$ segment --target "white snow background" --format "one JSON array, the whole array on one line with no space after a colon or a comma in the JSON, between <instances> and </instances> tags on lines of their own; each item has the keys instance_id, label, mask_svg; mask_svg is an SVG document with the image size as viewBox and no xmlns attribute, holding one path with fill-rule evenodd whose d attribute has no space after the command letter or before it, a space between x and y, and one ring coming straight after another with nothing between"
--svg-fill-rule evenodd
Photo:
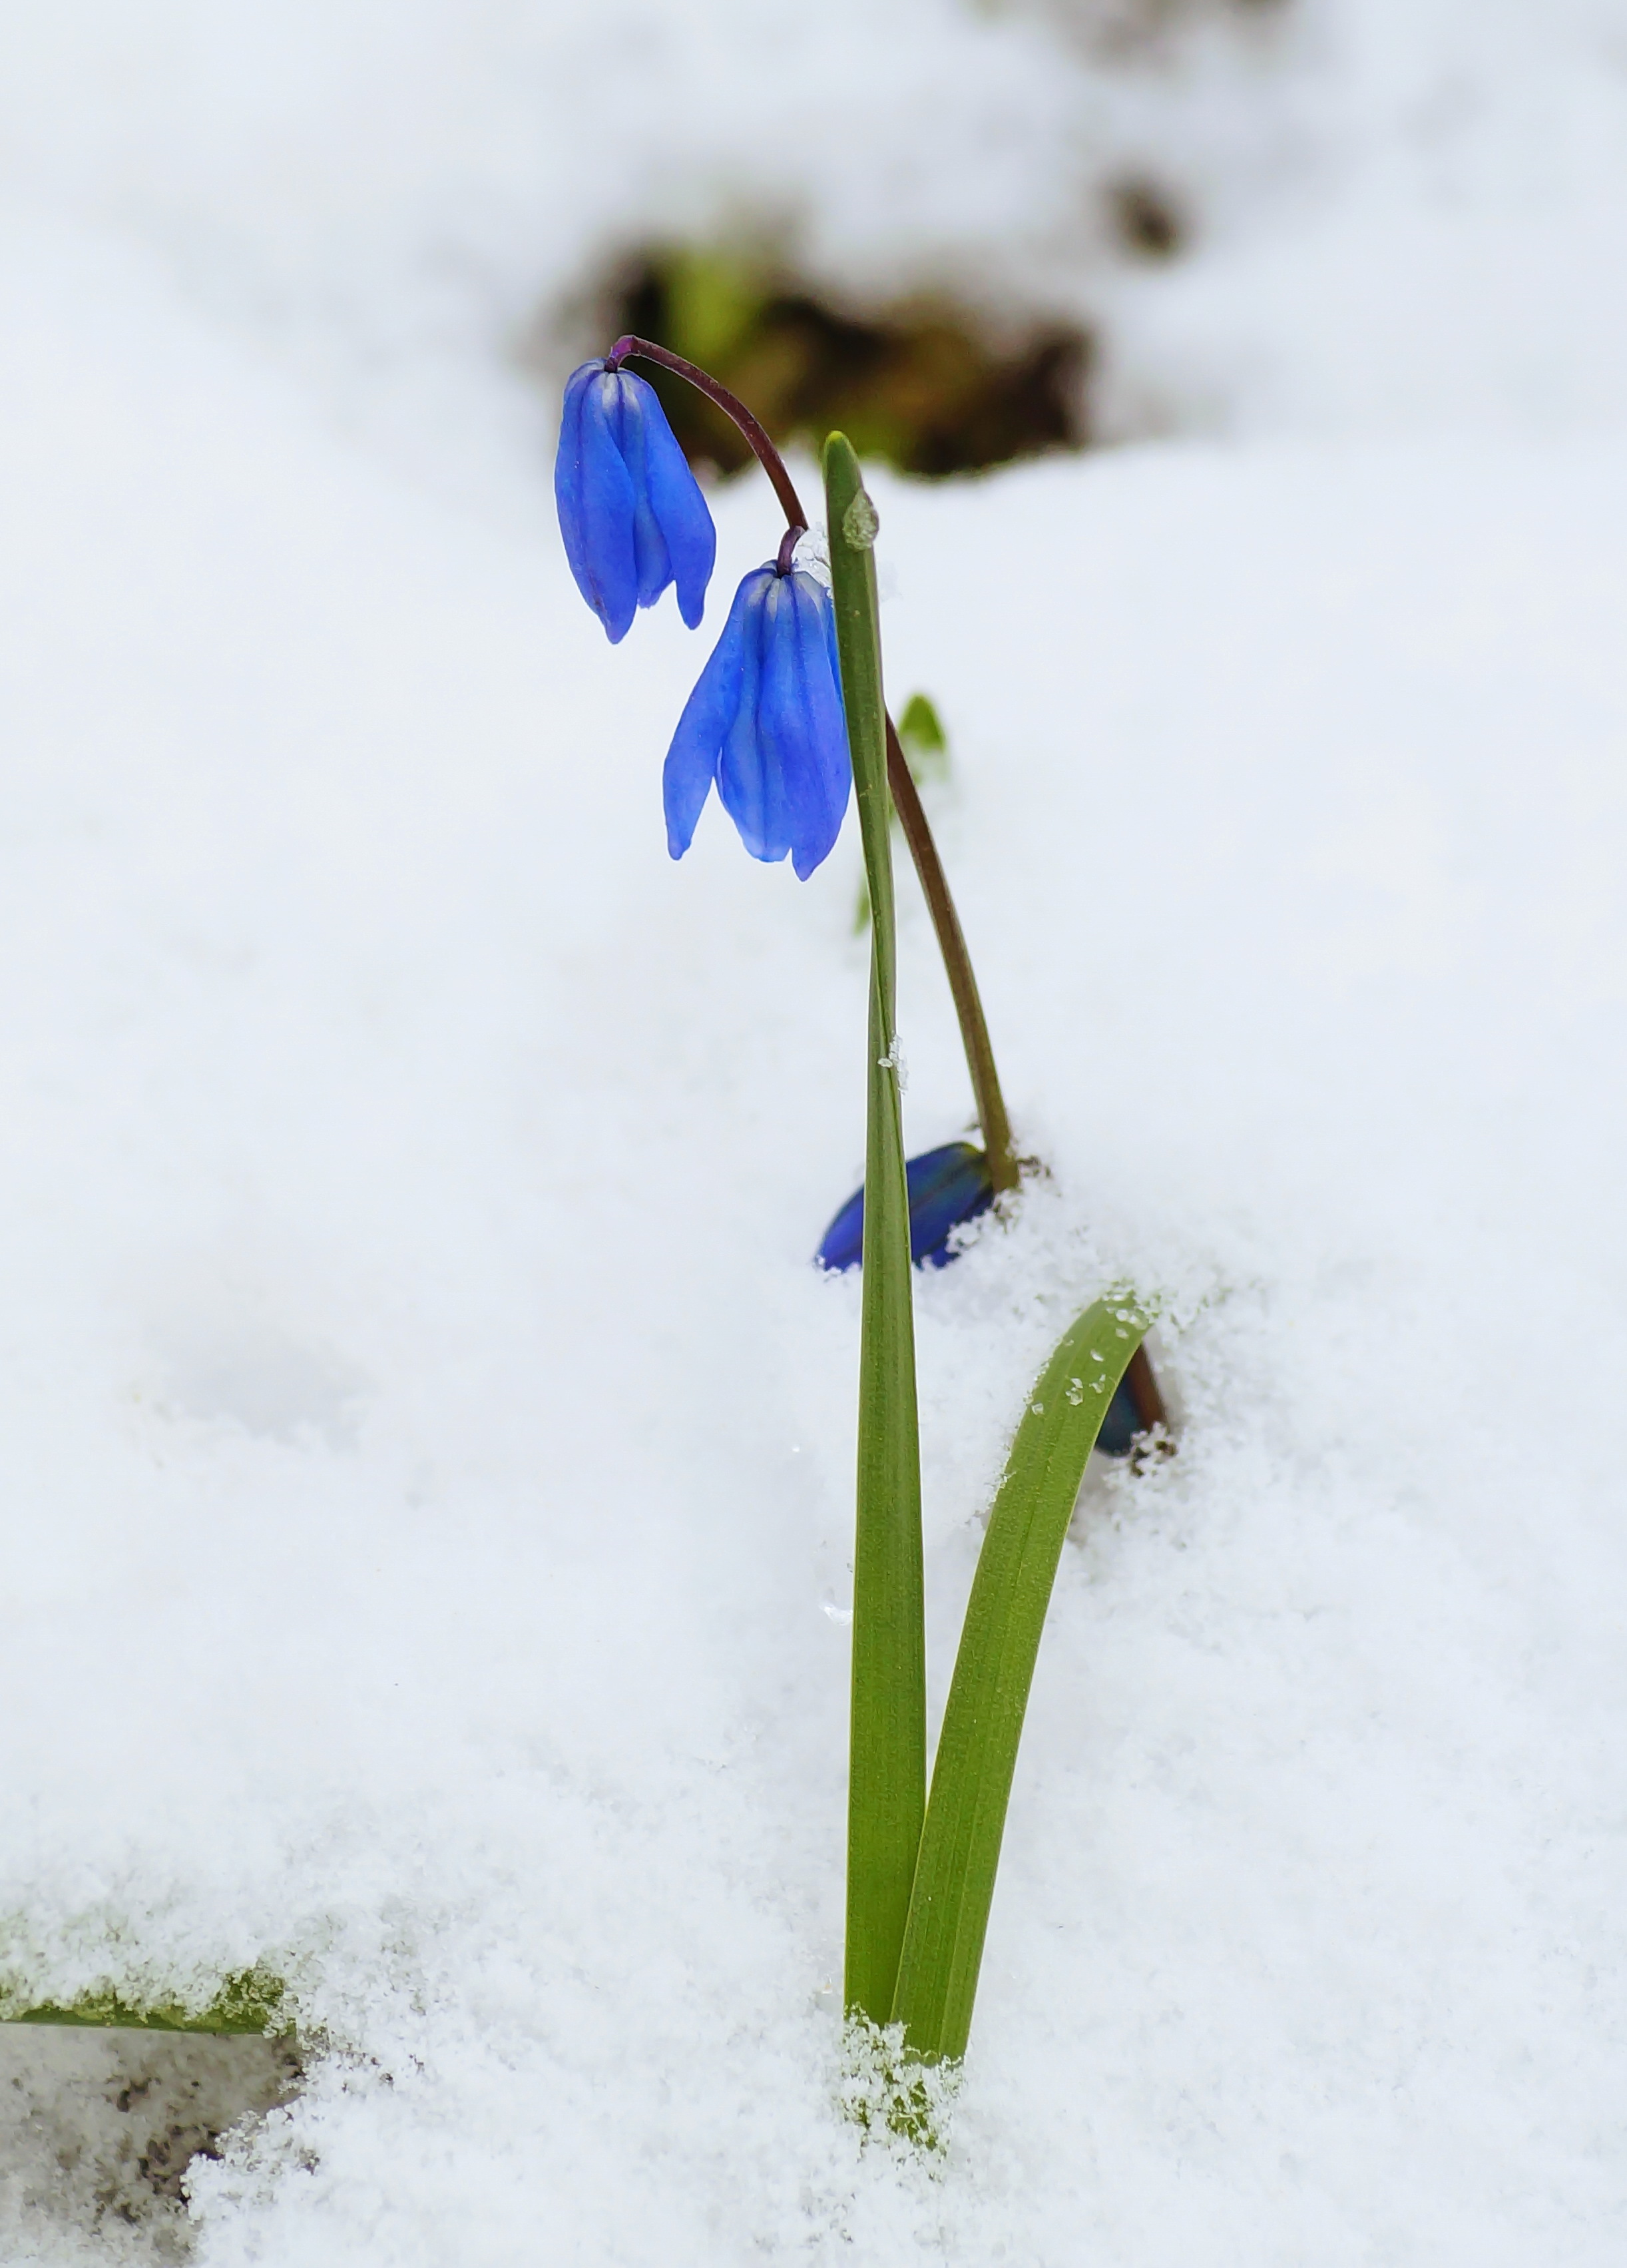
<instances>
[{"instance_id":1,"label":"white snow background","mask_svg":"<svg viewBox=\"0 0 1627 2268\"><path fill-rule=\"evenodd\" d=\"M107 1977L157 1988L266 1960L327 2043L299 2098L193 2177L194 2257L206 2264L1616 2263L1626 2242L1627 381L1620 269L1627 7L1324 0L1246 33L1202 20L1161 50L1111 66L1051 17L975 17L945 0L765 17L733 1L18 10L0 30L1 1919L10 1970L60 1994ZM1181 1454L1143 1476L1099 1476L1064 1555L1023 1747L968 2067L948 2154L933 2174L864 2151L835 2110L857 1285L820 1280L807 1257L861 1158L865 973L851 828L808 885L746 858L714 805L690 858L667 859L659 757L733 585L777 539L761 484L719 496L720 563L706 630L684 633L668 600L608 649L571 584L551 521L551 398L514 342L597 255L677 215L696 225L755 197L794 216L810 255L855 275L1005 268L1104 323L1124 430L1163 440L925 489L877 475L889 681L926 688L953 736L956 785L942 818L1021 1137L1053 1169L1008 1230L918 1285L933 1691L940 1700L975 1553L1027 1378L1073 1308L1127 1273L1166 1303L1160 1359L1181 1419ZM1139 276L1114 265L1079 217L1089 185L1127 159L1185 173L1201 228L1191 258ZM9 2260L117 2261L158 2240L52 2213L13 2169L49 2097L10 2035L0 2224ZM906 880L902 1020L912 1148L952 1138L968 1108L929 932Z\"/></svg>"}]
</instances>

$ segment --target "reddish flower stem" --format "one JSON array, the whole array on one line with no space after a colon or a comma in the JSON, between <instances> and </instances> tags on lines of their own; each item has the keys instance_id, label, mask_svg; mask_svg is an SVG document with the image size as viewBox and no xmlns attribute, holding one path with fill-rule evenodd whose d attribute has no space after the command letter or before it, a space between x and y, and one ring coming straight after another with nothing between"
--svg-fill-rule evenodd
<instances>
[{"instance_id":1,"label":"reddish flower stem","mask_svg":"<svg viewBox=\"0 0 1627 2268\"><path fill-rule=\"evenodd\" d=\"M795 488L776 446L762 424L739 399L698 366L654 342L628 334L618 340L606 358L606 370L615 371L625 359L635 357L651 361L685 379L721 409L738 427L762 464L785 512L790 531L805 532L809 525Z\"/></svg>"},{"instance_id":2,"label":"reddish flower stem","mask_svg":"<svg viewBox=\"0 0 1627 2268\"><path fill-rule=\"evenodd\" d=\"M961 1034L990 1172L997 1192L1016 1188L1020 1172L976 981L956 910L922 803L890 714L887 718L887 775L894 804L924 892L939 946Z\"/></svg>"}]
</instances>

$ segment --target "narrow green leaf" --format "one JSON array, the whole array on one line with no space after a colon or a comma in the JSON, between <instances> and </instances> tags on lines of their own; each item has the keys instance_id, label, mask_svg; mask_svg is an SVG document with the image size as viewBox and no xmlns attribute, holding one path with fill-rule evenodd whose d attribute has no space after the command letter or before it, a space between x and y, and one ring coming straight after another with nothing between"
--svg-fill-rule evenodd
<instances>
[{"instance_id":1,"label":"narrow green leaf","mask_svg":"<svg viewBox=\"0 0 1627 2268\"><path fill-rule=\"evenodd\" d=\"M883 695L873 549L878 520L850 442L835 433L826 442L823 462L839 661L871 906L872 936L850 1734L845 2006L880 2021L891 2005L925 1803L925 1690L920 1485L908 1206L895 1027L894 920Z\"/></svg>"},{"instance_id":2,"label":"narrow green leaf","mask_svg":"<svg viewBox=\"0 0 1627 2268\"><path fill-rule=\"evenodd\" d=\"M965 2052L1020 1740L1049 1602L1084 1469L1111 1400L1147 1325L1123 1295L1093 1303L1066 1331L1028 1398L991 1511L971 1591L936 1760L891 2018L905 2027L906 2045L925 2063L960 2058Z\"/></svg>"},{"instance_id":3,"label":"narrow green leaf","mask_svg":"<svg viewBox=\"0 0 1627 2268\"><path fill-rule=\"evenodd\" d=\"M12 2010L0 1988L0 2022L220 2035L280 2034L291 2029L281 2007L287 1991L282 1980L269 1971L255 1969L227 1976L207 2007L127 1998L113 1986L82 1993L63 2003L47 2001Z\"/></svg>"},{"instance_id":4,"label":"narrow green leaf","mask_svg":"<svg viewBox=\"0 0 1627 2268\"><path fill-rule=\"evenodd\" d=\"M925 693L917 692L909 699L897 722L897 733L917 786L949 776L948 740L936 706Z\"/></svg>"}]
</instances>

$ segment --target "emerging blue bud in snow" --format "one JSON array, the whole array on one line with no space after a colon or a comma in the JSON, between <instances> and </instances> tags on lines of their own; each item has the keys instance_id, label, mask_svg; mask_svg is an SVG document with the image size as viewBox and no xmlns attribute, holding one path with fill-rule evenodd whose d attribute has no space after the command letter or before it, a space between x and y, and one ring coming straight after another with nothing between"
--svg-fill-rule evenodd
<instances>
[{"instance_id":1,"label":"emerging blue bud in snow","mask_svg":"<svg viewBox=\"0 0 1627 2268\"><path fill-rule=\"evenodd\" d=\"M947 1245L953 1229L987 1211L995 1194L983 1152L967 1142L954 1142L907 1161L906 1178L909 1208L911 1257L915 1264L943 1267L960 1256ZM864 1215L864 1194L862 1189L846 1203L829 1225L815 1258L827 1270L842 1270L860 1264Z\"/></svg>"},{"instance_id":2,"label":"emerging blue bud in snow","mask_svg":"<svg viewBox=\"0 0 1627 2268\"><path fill-rule=\"evenodd\" d=\"M1099 1432L1095 1446L1097 1453L1112 1457L1123 1457L1130 1454L1137 1435L1144 1431L1143 1422L1126 1380L1121 1380Z\"/></svg>"},{"instance_id":3,"label":"emerging blue bud in snow","mask_svg":"<svg viewBox=\"0 0 1627 2268\"><path fill-rule=\"evenodd\" d=\"M907 1161L906 1178L909 1205L911 1256L916 1264L942 1268L960 1256L948 1241L953 1229L988 1210L994 1194L983 1152L968 1143L956 1141ZM843 1270L861 1263L864 1196L861 1189L843 1207L829 1225L816 1256L819 1265L832 1270ZM1104 1418L1096 1446L1100 1453L1115 1458L1128 1455L1143 1425L1126 1381L1121 1381Z\"/></svg>"},{"instance_id":4,"label":"emerging blue bud in snow","mask_svg":"<svg viewBox=\"0 0 1627 2268\"><path fill-rule=\"evenodd\" d=\"M615 644L625 636L637 607L650 608L674 581L680 614L689 629L698 627L715 558L716 535L709 510L652 388L639 377L594 360L578 368L568 382L556 468L556 503L567 556L578 587Z\"/></svg>"},{"instance_id":5,"label":"emerging blue bud in snow","mask_svg":"<svg viewBox=\"0 0 1627 2268\"><path fill-rule=\"evenodd\" d=\"M850 776L831 603L826 589L799 570L781 575L772 563L747 574L740 585L721 637L685 708L666 761L663 788L670 850L674 858L687 851L712 783L751 855L771 863L791 854L798 878L806 880L830 852L846 812Z\"/></svg>"}]
</instances>

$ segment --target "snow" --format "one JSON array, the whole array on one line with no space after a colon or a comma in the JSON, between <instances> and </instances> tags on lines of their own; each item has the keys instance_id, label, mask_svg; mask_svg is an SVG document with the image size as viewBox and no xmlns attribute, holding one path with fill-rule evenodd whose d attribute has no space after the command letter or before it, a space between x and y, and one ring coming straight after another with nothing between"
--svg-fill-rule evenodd
<instances>
[{"instance_id":1,"label":"snow","mask_svg":"<svg viewBox=\"0 0 1627 2268\"><path fill-rule=\"evenodd\" d=\"M1109 313L1101 415L1111 429L1372 436L1402 431L1550 432L1618 425L1627 383L1627 312L1616 284L1627 251L1627 18L1618 0L1307 0L1269 11L1266 45L1136 92L1119 134L1182 190L1195 219L1195 256L1173 273L1101 279L1095 295Z\"/></svg>"},{"instance_id":2,"label":"snow","mask_svg":"<svg viewBox=\"0 0 1627 2268\"><path fill-rule=\"evenodd\" d=\"M918 1285L933 1693L941 1701L977 1528L1025 1386L1071 1312L1125 1276L1161 1303L1182 1454L1092 1479L1065 1556L1025 1739L966 2084L942 2163L865 2152L835 2110L856 1291L806 1260L863 1150L864 957L850 838L806 887L741 853L716 806L667 859L658 768L708 637L665 603L612 652L560 556L546 479L548 405L506 355L515 324L682 175L695 211L722 178L761 180L795 88L815 108L840 84L820 27L780 28L605 192L589 136L623 84L647 122L664 85L640 41L663 26L680 89L704 90L734 34L724 6L142 11L84 5L6 33L9 167L0 247L1 1933L10 1975L195 1985L261 1960L317 2043L300 2094L192 2176L194 2258L369 2266L749 2262L1606 2264L1620 2258L1627 435L1592 340L1615 335L1611 276L1595 248L1556 269L1540 367L1459 399L1496 269L1454 277L1433 328L1362 330L1336 350L1329 245L1406 269L1423 191L1393 178L1407 93L1456 60L1531 145L1590 86L1609 113L1618 12L1504 11L1474 36L1440 0L1414 46L1388 10L1347 89L1349 132L1303 91L1358 48L1357 11L1312 15L1204 83L1305 141L1307 189L1236 186L1212 241L1159 280L1108 276L1079 255L1179 406L1211 357L1206 431L936 489L876 476L889 677L948 725L945 844L1023 1141L1053 1175L1016 1223ZM925 1L889 18L866 118L908 92L887 224L810 142L792 168L835 257L933 260L979 227L1038 261L1076 97L1130 112L1163 100L1049 39ZM3 2033L0 2210L9 2257L76 2264L159 2256L175 2231L101 2214L59 2059ZM900 983L912 1148L957 1135L968 1101L930 935L907 882ZM1603 246L1612 158L1574 160L1548 233L1481 132L1460 188L1462 239ZM719 497L717 592L777 540L769 500L749 482ZM999 116L1034 94L1045 130L1001 156Z\"/></svg>"}]
</instances>

